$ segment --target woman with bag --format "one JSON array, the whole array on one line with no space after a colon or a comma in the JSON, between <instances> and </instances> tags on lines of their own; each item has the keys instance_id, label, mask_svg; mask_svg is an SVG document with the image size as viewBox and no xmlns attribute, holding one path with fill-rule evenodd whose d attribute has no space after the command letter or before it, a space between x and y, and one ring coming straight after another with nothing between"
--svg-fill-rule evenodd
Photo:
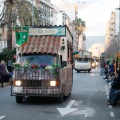
<instances>
[{"instance_id":1,"label":"woman with bag","mask_svg":"<svg viewBox=\"0 0 120 120\"><path fill-rule=\"evenodd\" d=\"M4 82L5 70L5 63L3 59L0 64L0 70L1 82L2 87L4 87L4 84L3 86Z\"/></svg>"}]
</instances>

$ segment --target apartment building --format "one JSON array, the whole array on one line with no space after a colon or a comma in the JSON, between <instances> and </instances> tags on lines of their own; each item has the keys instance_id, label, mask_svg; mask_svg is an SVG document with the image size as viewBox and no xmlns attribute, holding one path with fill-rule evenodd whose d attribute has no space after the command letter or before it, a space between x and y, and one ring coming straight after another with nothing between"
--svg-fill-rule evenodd
<instances>
[{"instance_id":1,"label":"apartment building","mask_svg":"<svg viewBox=\"0 0 120 120\"><path fill-rule=\"evenodd\" d=\"M34 4L38 11L39 15L39 19L40 25L52 25L51 20L51 19L53 16L53 6L50 2L50 0L34 0Z\"/></svg>"},{"instance_id":2,"label":"apartment building","mask_svg":"<svg viewBox=\"0 0 120 120\"><path fill-rule=\"evenodd\" d=\"M98 43L94 44L93 44L89 50L91 53L92 51L92 56L95 56L99 58L102 52L103 54L104 50L104 44Z\"/></svg>"},{"instance_id":3,"label":"apartment building","mask_svg":"<svg viewBox=\"0 0 120 120\"><path fill-rule=\"evenodd\" d=\"M107 49L111 44L115 43L114 42L116 33L116 13L115 12L111 12L111 15L107 25L106 32L105 41L105 45Z\"/></svg>"},{"instance_id":4,"label":"apartment building","mask_svg":"<svg viewBox=\"0 0 120 120\"><path fill-rule=\"evenodd\" d=\"M55 25L67 25L68 27L69 20L70 20L66 13L63 11L59 9L55 6L52 4L51 4L50 0L27 0L32 4L30 5L34 5L37 9L39 14L39 24L44 26L45 25L49 26L50 25L54 26ZM2 40L6 41L7 43L7 37L6 39L7 35L7 31L5 28L3 35ZM15 36L14 31L12 37L13 49L15 45ZM32 10L34 10L33 8ZM19 22L18 20L17 22Z\"/></svg>"}]
</instances>

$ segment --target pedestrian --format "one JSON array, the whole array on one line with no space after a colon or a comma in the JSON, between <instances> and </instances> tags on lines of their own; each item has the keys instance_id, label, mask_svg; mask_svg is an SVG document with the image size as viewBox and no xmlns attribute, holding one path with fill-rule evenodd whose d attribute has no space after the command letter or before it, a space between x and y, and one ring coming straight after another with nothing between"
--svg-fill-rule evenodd
<instances>
[{"instance_id":1,"label":"pedestrian","mask_svg":"<svg viewBox=\"0 0 120 120\"><path fill-rule=\"evenodd\" d=\"M1 82L1 86L4 87L4 82L5 70L5 63L3 59L0 64L0 70Z\"/></svg>"},{"instance_id":2,"label":"pedestrian","mask_svg":"<svg viewBox=\"0 0 120 120\"><path fill-rule=\"evenodd\" d=\"M118 69L115 73L115 77L113 81L112 82L110 91L109 96L109 100L107 100L107 104L110 105L116 105L118 98L119 94L118 90L120 90L120 70Z\"/></svg>"},{"instance_id":3,"label":"pedestrian","mask_svg":"<svg viewBox=\"0 0 120 120\"><path fill-rule=\"evenodd\" d=\"M108 79L108 73L109 65L107 63L106 61L106 63L104 72L105 74L105 78L102 79Z\"/></svg>"},{"instance_id":4,"label":"pedestrian","mask_svg":"<svg viewBox=\"0 0 120 120\"><path fill-rule=\"evenodd\" d=\"M100 64L100 74L103 75L105 68L105 63L104 59L101 59Z\"/></svg>"},{"instance_id":5,"label":"pedestrian","mask_svg":"<svg viewBox=\"0 0 120 120\"><path fill-rule=\"evenodd\" d=\"M114 65L112 61L111 61L108 67L107 79L105 79L106 82L110 84L111 84L111 83L113 80L115 76L114 73L115 73L114 70Z\"/></svg>"},{"instance_id":6,"label":"pedestrian","mask_svg":"<svg viewBox=\"0 0 120 120\"><path fill-rule=\"evenodd\" d=\"M113 62L110 62L109 69L108 71L110 76L113 77L114 75L114 66Z\"/></svg>"},{"instance_id":7,"label":"pedestrian","mask_svg":"<svg viewBox=\"0 0 120 120\"><path fill-rule=\"evenodd\" d=\"M8 82L12 76L12 73L9 72L7 66L7 62L5 62L5 71L4 82Z\"/></svg>"}]
</instances>

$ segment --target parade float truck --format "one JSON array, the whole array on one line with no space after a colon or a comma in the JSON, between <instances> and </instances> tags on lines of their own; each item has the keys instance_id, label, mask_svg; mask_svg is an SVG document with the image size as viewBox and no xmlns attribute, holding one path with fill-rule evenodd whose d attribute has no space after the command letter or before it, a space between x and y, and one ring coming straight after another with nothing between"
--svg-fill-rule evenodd
<instances>
[{"instance_id":1,"label":"parade float truck","mask_svg":"<svg viewBox=\"0 0 120 120\"><path fill-rule=\"evenodd\" d=\"M92 68L92 61L91 63L92 57L92 53L88 51L82 50L80 50L73 55L74 57L74 69L78 72L82 71L86 71L90 72Z\"/></svg>"},{"instance_id":2,"label":"parade float truck","mask_svg":"<svg viewBox=\"0 0 120 120\"><path fill-rule=\"evenodd\" d=\"M14 68L13 76L13 80L11 82L11 95L16 97L16 102L18 103L22 103L24 98L36 96L37 97L57 97L57 98L59 102L63 102L63 97L66 96L70 95L72 91L73 78L72 61L73 63L72 52L72 48L73 38L67 26L51 26L27 27L18 27L16 26L14 30L15 30L16 34L16 52L17 50L16 59L16 63L13 64ZM27 34L28 31L28 36Z\"/></svg>"}]
</instances>

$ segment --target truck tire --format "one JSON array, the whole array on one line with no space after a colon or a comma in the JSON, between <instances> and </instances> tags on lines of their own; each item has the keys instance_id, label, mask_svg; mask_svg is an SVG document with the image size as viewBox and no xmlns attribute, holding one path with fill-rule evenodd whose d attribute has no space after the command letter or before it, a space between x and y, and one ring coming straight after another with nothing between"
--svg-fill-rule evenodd
<instances>
[{"instance_id":1,"label":"truck tire","mask_svg":"<svg viewBox=\"0 0 120 120\"><path fill-rule=\"evenodd\" d=\"M79 73L79 70L77 70L77 73Z\"/></svg>"},{"instance_id":2,"label":"truck tire","mask_svg":"<svg viewBox=\"0 0 120 120\"><path fill-rule=\"evenodd\" d=\"M90 73L90 70L88 70L88 73Z\"/></svg>"},{"instance_id":3,"label":"truck tire","mask_svg":"<svg viewBox=\"0 0 120 120\"><path fill-rule=\"evenodd\" d=\"M16 103L22 103L23 97L24 96L16 96Z\"/></svg>"},{"instance_id":4,"label":"truck tire","mask_svg":"<svg viewBox=\"0 0 120 120\"><path fill-rule=\"evenodd\" d=\"M63 102L63 92L61 92L60 96L58 98L58 102L61 103Z\"/></svg>"}]
</instances>

